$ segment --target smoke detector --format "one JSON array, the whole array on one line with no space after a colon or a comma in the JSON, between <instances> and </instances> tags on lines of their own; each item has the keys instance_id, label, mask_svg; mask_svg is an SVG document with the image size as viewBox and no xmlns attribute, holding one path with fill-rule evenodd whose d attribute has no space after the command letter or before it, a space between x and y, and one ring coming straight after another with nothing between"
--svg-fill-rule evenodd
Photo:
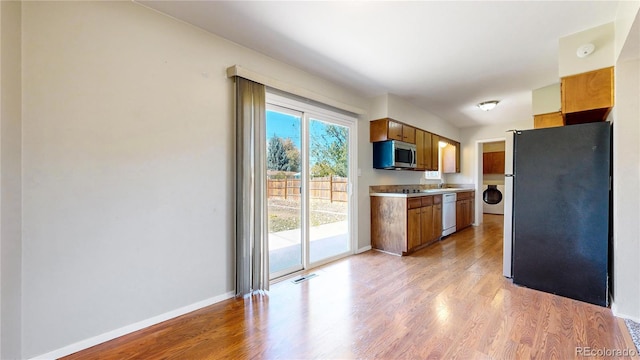
<instances>
[{"instance_id":1,"label":"smoke detector","mask_svg":"<svg viewBox=\"0 0 640 360\"><path fill-rule=\"evenodd\" d=\"M577 49L576 53L577 57L582 58L584 58L590 55L595 49L595 45L591 43L587 43L587 44L582 45Z\"/></svg>"}]
</instances>

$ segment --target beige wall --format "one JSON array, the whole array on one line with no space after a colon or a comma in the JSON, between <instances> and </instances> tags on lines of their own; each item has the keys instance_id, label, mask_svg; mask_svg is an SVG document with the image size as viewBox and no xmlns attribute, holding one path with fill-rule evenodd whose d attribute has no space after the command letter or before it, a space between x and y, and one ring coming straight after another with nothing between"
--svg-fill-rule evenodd
<instances>
[{"instance_id":1,"label":"beige wall","mask_svg":"<svg viewBox=\"0 0 640 360\"><path fill-rule=\"evenodd\" d=\"M561 90L560 83L555 83L532 91L532 114L535 115L561 111Z\"/></svg>"},{"instance_id":2,"label":"beige wall","mask_svg":"<svg viewBox=\"0 0 640 360\"><path fill-rule=\"evenodd\" d=\"M23 167L24 171L23 266L23 357L31 357L85 341L100 336L188 306L216 301L229 295L234 290L233 234L234 165L233 84L225 75L226 68L235 64L366 110L370 101L340 87L131 2L23 2Z\"/></svg>"},{"instance_id":3,"label":"beige wall","mask_svg":"<svg viewBox=\"0 0 640 360\"><path fill-rule=\"evenodd\" d=\"M388 116L398 120L422 129L454 140L459 140L460 134L459 129L452 125L444 119L440 118L426 110L418 107L395 95L388 94Z\"/></svg>"},{"instance_id":4,"label":"beige wall","mask_svg":"<svg viewBox=\"0 0 640 360\"><path fill-rule=\"evenodd\" d=\"M22 223L21 194L21 64L21 6L19 2L3 1L0 4L0 146L0 291L0 358L4 359L21 358L22 330L21 326L22 302L21 294L22 278L21 279L22 255L21 228Z\"/></svg>"},{"instance_id":5,"label":"beige wall","mask_svg":"<svg viewBox=\"0 0 640 360\"><path fill-rule=\"evenodd\" d=\"M629 35L631 32L632 26L637 26L637 18L640 8L640 0L628 0L624 1L621 1L617 9L615 25L616 32L615 41L615 56L617 62L619 57L627 43ZM634 41L639 41L636 37Z\"/></svg>"},{"instance_id":6,"label":"beige wall","mask_svg":"<svg viewBox=\"0 0 640 360\"><path fill-rule=\"evenodd\" d=\"M640 266L638 260L640 256L640 226L638 222L640 215L640 104L638 89L640 89L640 60L619 62L616 67L616 104L613 116L614 175L613 179L614 197L614 224L613 301L612 309L616 315L640 321L640 280L638 276L640 272Z\"/></svg>"},{"instance_id":7,"label":"beige wall","mask_svg":"<svg viewBox=\"0 0 640 360\"><path fill-rule=\"evenodd\" d=\"M613 22L563 37L559 39L559 47L558 51L559 57L559 77L563 77L603 68L614 66L615 62L615 24ZM577 49L582 45L589 43L595 44L595 51L587 57L579 58L576 54Z\"/></svg>"},{"instance_id":8,"label":"beige wall","mask_svg":"<svg viewBox=\"0 0 640 360\"><path fill-rule=\"evenodd\" d=\"M507 131L515 129L524 130L533 128L533 119L526 119L531 116L527 114L523 114L523 120L510 123L487 126L483 126L463 128L460 130L461 136L462 150L461 154L462 160L461 174L450 175L450 181L456 183L475 183L475 178L478 153L476 147L477 141L498 140L503 140L507 135Z\"/></svg>"}]
</instances>

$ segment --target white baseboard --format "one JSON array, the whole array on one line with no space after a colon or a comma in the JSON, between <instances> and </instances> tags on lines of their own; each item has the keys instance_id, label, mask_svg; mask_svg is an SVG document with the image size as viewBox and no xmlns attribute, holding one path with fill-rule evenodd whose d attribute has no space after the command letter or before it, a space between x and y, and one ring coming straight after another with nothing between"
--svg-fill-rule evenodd
<instances>
[{"instance_id":1,"label":"white baseboard","mask_svg":"<svg viewBox=\"0 0 640 360\"><path fill-rule=\"evenodd\" d=\"M188 313L202 308L234 297L235 292L233 291L217 296L177 309L168 312L148 319L113 330L91 338L86 339L42 355L37 356L31 359L57 359L102 343L134 332L162 322Z\"/></svg>"},{"instance_id":2,"label":"white baseboard","mask_svg":"<svg viewBox=\"0 0 640 360\"><path fill-rule=\"evenodd\" d=\"M372 249L371 245L360 248L356 250L356 254L358 254L368 251Z\"/></svg>"},{"instance_id":3,"label":"white baseboard","mask_svg":"<svg viewBox=\"0 0 640 360\"><path fill-rule=\"evenodd\" d=\"M640 323L640 317L632 316L622 313L619 312L615 303L616 302L612 302L611 307L612 312L614 316L625 319L628 319L633 321L637 323Z\"/></svg>"}]
</instances>

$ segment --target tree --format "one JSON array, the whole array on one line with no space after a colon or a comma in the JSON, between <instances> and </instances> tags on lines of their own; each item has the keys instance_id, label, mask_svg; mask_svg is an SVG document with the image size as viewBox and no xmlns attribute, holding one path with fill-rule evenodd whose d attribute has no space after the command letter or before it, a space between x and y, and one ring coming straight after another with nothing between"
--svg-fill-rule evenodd
<instances>
[{"instance_id":1,"label":"tree","mask_svg":"<svg viewBox=\"0 0 640 360\"><path fill-rule=\"evenodd\" d=\"M269 141L268 145L267 154L267 169L270 170L283 171L287 171L288 161L287 155L285 150L283 146L282 139L274 135Z\"/></svg>"},{"instance_id":2,"label":"tree","mask_svg":"<svg viewBox=\"0 0 640 360\"><path fill-rule=\"evenodd\" d=\"M293 142L291 138L287 138L281 141L286 154L288 161L287 167L287 171L296 172L300 172L300 151Z\"/></svg>"},{"instance_id":3,"label":"tree","mask_svg":"<svg viewBox=\"0 0 640 360\"><path fill-rule=\"evenodd\" d=\"M267 154L267 169L270 170L294 172L300 172L300 152L296 146L290 138L283 139L275 135L269 140Z\"/></svg>"},{"instance_id":4,"label":"tree","mask_svg":"<svg viewBox=\"0 0 640 360\"><path fill-rule=\"evenodd\" d=\"M336 125L328 125L323 123L317 122L318 125L312 130L311 156L315 163L311 170L312 176L319 177L329 176L333 175L343 177L347 177L348 169L348 128Z\"/></svg>"}]
</instances>

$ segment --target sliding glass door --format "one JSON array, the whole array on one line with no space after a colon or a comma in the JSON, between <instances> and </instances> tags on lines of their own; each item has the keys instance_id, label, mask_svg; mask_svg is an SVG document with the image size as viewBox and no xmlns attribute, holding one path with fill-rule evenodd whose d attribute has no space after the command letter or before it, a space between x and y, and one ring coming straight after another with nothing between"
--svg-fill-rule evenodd
<instances>
[{"instance_id":1,"label":"sliding glass door","mask_svg":"<svg viewBox=\"0 0 640 360\"><path fill-rule=\"evenodd\" d=\"M349 208L349 127L333 123L325 119L323 120L310 118L309 125L309 210L310 216L309 239L309 263L315 263L334 256L348 252L350 248L348 212Z\"/></svg>"},{"instance_id":2,"label":"sliding glass door","mask_svg":"<svg viewBox=\"0 0 640 360\"><path fill-rule=\"evenodd\" d=\"M267 94L266 140L267 146L267 208L268 220L270 277L276 278L302 269L306 269L352 253L354 240L352 225L353 212L352 201L352 175L355 165L355 119L324 109L272 94Z\"/></svg>"},{"instance_id":3,"label":"sliding glass door","mask_svg":"<svg viewBox=\"0 0 640 360\"><path fill-rule=\"evenodd\" d=\"M303 268L303 232L302 224L303 218L302 205L303 199L301 195L302 183L301 179L302 157L301 151L302 139L302 113L273 105L268 105L266 114L267 174L267 207L269 247L269 262L270 274L280 275L294 272Z\"/></svg>"}]
</instances>

